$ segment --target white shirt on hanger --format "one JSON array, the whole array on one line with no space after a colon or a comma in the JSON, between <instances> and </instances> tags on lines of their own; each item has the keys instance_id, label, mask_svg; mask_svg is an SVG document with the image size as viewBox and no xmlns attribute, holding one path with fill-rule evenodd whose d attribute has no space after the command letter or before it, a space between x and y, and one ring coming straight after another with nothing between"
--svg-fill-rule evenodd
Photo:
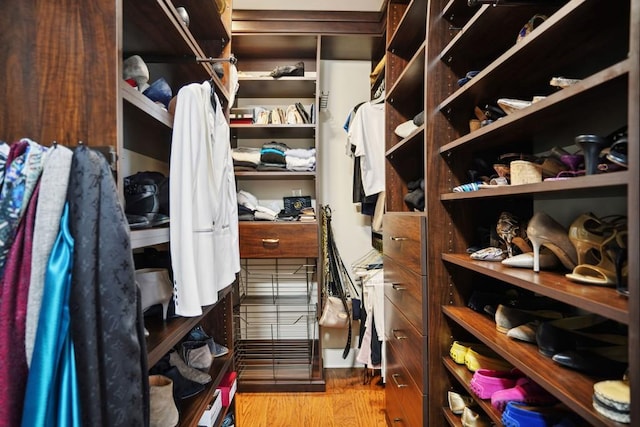
<instances>
[{"instance_id":1,"label":"white shirt on hanger","mask_svg":"<svg viewBox=\"0 0 640 427\"><path fill-rule=\"evenodd\" d=\"M350 126L348 135L350 141L355 147L354 155L361 158L361 164L362 184L366 196L368 196L379 193L385 189L385 138L384 131L385 117L384 103L378 103L366 102L359 107Z\"/></svg>"}]
</instances>

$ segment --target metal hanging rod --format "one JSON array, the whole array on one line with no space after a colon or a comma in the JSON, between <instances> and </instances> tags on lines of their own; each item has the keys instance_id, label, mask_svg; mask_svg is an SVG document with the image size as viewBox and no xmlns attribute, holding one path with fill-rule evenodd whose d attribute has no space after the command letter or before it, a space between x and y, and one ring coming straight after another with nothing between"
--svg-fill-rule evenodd
<instances>
[{"instance_id":1,"label":"metal hanging rod","mask_svg":"<svg viewBox=\"0 0 640 427\"><path fill-rule=\"evenodd\" d=\"M218 58L208 57L204 58L191 55L146 55L142 54L144 55L140 55L145 63L185 63L194 62L200 63L229 62L235 65L237 62L237 58L232 54L227 58Z\"/></svg>"},{"instance_id":2,"label":"metal hanging rod","mask_svg":"<svg viewBox=\"0 0 640 427\"><path fill-rule=\"evenodd\" d=\"M227 58L214 58L210 57L206 58L200 58L196 57L196 62L200 63L203 62L211 63L216 62L229 62L234 65L237 64L237 58L232 54Z\"/></svg>"}]
</instances>

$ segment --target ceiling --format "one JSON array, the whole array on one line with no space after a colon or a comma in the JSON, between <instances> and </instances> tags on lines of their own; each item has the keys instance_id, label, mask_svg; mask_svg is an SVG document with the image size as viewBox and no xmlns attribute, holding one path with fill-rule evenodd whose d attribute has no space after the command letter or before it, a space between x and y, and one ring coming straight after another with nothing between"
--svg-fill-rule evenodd
<instances>
[{"instance_id":1,"label":"ceiling","mask_svg":"<svg viewBox=\"0 0 640 427\"><path fill-rule=\"evenodd\" d=\"M386 0L300 0L296 1L288 0L233 0L233 10L296 10L319 11L352 11L375 12L380 12L385 1Z\"/></svg>"}]
</instances>

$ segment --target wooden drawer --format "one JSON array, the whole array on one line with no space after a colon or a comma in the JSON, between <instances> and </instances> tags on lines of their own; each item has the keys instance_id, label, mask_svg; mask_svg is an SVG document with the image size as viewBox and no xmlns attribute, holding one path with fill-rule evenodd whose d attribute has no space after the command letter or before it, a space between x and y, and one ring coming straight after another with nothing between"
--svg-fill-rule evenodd
<instances>
[{"instance_id":1,"label":"wooden drawer","mask_svg":"<svg viewBox=\"0 0 640 427\"><path fill-rule=\"evenodd\" d=\"M391 346L397 353L418 388L421 392L425 389L426 381L426 369L427 363L425 350L426 346L426 337L422 335L413 327L402 313L400 309L387 301L385 303L385 338L387 342L387 347Z\"/></svg>"},{"instance_id":2,"label":"wooden drawer","mask_svg":"<svg viewBox=\"0 0 640 427\"><path fill-rule=\"evenodd\" d=\"M384 288L385 296L397 307L402 307L402 311L409 321L418 331L422 335L427 329L427 319L426 314L423 314L423 302L422 295L426 293L426 276L419 275L416 273L407 269L389 257L384 256Z\"/></svg>"},{"instance_id":3,"label":"wooden drawer","mask_svg":"<svg viewBox=\"0 0 640 427\"><path fill-rule=\"evenodd\" d=\"M239 222L240 258L301 258L305 257L314 258L319 257L318 223L287 223L265 222Z\"/></svg>"},{"instance_id":4,"label":"wooden drawer","mask_svg":"<svg viewBox=\"0 0 640 427\"><path fill-rule=\"evenodd\" d=\"M397 351L387 345L386 348L386 374L385 395L387 416L391 426L416 427L423 427L423 419L426 420L426 400L424 396L411 379L408 372L399 359Z\"/></svg>"},{"instance_id":5,"label":"wooden drawer","mask_svg":"<svg viewBox=\"0 0 640 427\"><path fill-rule=\"evenodd\" d=\"M425 217L414 213L410 214L404 213L386 213L383 219L383 234L384 238L383 243L384 254L402 264L407 268L421 275L426 275L426 245L424 235L424 231L426 223Z\"/></svg>"}]
</instances>

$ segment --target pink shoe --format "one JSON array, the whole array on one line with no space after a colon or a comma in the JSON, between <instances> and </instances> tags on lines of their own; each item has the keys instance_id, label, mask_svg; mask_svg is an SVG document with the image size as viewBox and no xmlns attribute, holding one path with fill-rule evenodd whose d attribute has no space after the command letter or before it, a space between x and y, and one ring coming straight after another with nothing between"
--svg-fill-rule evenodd
<instances>
[{"instance_id":1,"label":"pink shoe","mask_svg":"<svg viewBox=\"0 0 640 427\"><path fill-rule=\"evenodd\" d=\"M470 385L471 390L481 399L489 399L494 393L498 391L515 387L517 380L522 378L525 376L519 370L513 369L510 371L499 371L484 369L479 369L474 374L471 380Z\"/></svg>"},{"instance_id":2,"label":"pink shoe","mask_svg":"<svg viewBox=\"0 0 640 427\"><path fill-rule=\"evenodd\" d=\"M514 387L497 391L491 395L491 402L494 407L503 412L508 402L512 401L537 406L551 405L557 403L557 399L536 383L525 377L517 380Z\"/></svg>"}]
</instances>

